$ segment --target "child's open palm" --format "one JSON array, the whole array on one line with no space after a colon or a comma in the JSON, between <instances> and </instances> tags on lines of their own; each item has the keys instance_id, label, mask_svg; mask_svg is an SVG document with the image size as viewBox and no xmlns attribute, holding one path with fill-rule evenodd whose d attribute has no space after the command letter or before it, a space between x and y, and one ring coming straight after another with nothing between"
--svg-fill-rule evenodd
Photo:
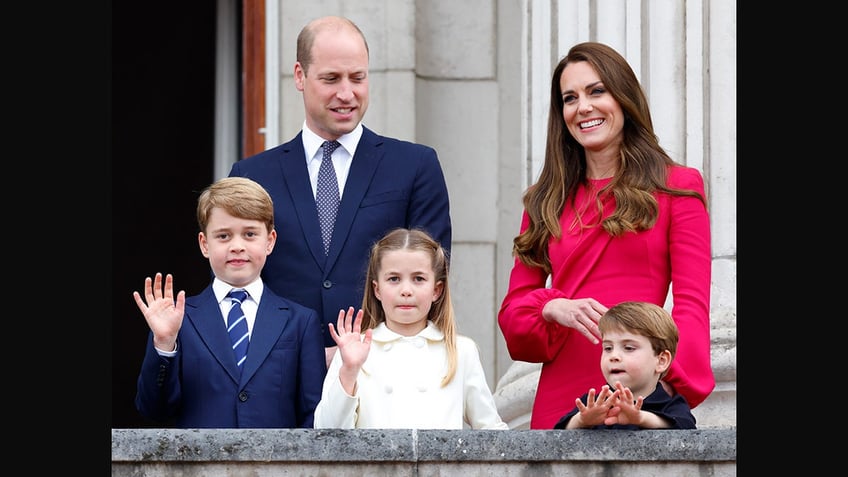
<instances>
[{"instance_id":1,"label":"child's open palm","mask_svg":"<svg viewBox=\"0 0 848 477\"><path fill-rule=\"evenodd\" d=\"M372 329L366 330L363 337L361 330L362 317L364 312L360 309L354 318L354 308L350 306L347 312L340 309L336 327L330 322L329 329L332 338L338 346L344 366L360 368L367 358L369 353L372 339Z\"/></svg>"},{"instance_id":2,"label":"child's open palm","mask_svg":"<svg viewBox=\"0 0 848 477\"><path fill-rule=\"evenodd\" d=\"M185 291L179 291L175 302L173 291L173 277L169 273L165 278L163 287L162 273L157 273L153 281L149 276L145 280L145 292L146 304L137 291L133 291L133 296L138 307L143 314L154 336L154 346L164 351L175 351L176 338L182 323L185 307Z\"/></svg>"}]
</instances>

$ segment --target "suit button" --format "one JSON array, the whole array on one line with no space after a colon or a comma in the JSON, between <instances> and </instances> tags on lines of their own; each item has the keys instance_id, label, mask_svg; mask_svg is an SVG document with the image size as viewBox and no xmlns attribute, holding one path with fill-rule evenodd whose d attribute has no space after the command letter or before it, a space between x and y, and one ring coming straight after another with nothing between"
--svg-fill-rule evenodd
<instances>
[{"instance_id":1,"label":"suit button","mask_svg":"<svg viewBox=\"0 0 848 477\"><path fill-rule=\"evenodd\" d=\"M248 393L245 391L243 391L239 393L238 398L241 402L246 402L248 399Z\"/></svg>"},{"instance_id":2,"label":"suit button","mask_svg":"<svg viewBox=\"0 0 848 477\"><path fill-rule=\"evenodd\" d=\"M331 288L333 284L332 283L330 280L325 280L322 284L323 288L327 289Z\"/></svg>"},{"instance_id":3,"label":"suit button","mask_svg":"<svg viewBox=\"0 0 848 477\"><path fill-rule=\"evenodd\" d=\"M159 368L159 373L157 374L157 378L156 383L158 387L163 387L165 379L166 379L167 371L167 367L164 365L160 365Z\"/></svg>"}]
</instances>

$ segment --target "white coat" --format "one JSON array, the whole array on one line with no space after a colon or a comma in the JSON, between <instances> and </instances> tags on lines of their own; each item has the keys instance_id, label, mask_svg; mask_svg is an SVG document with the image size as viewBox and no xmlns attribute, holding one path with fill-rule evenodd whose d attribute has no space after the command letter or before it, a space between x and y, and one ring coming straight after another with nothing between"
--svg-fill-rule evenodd
<instances>
[{"instance_id":1,"label":"white coat","mask_svg":"<svg viewBox=\"0 0 848 477\"><path fill-rule=\"evenodd\" d=\"M314 428L348 428L481 429L508 429L508 425L500 418L482 367L476 343L469 337L457 335L458 365L456 375L446 387L441 387L441 381L447 370L447 357L443 333L428 319L427 327L415 336L407 337L394 333L381 322L373 331L371 349L357 379L356 395L348 395L341 386L339 372L342 363L340 352L336 352L324 380L322 396L314 414Z\"/></svg>"}]
</instances>

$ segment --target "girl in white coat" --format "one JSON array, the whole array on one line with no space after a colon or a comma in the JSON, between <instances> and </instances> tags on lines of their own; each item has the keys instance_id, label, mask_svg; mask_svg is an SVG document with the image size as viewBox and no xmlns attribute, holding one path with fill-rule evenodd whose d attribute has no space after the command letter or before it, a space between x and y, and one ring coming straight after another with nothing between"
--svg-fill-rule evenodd
<instances>
[{"instance_id":1,"label":"girl in white coat","mask_svg":"<svg viewBox=\"0 0 848 477\"><path fill-rule=\"evenodd\" d=\"M509 429L498 413L481 364L477 345L471 338L457 334L454 313L448 285L448 258L444 249L425 232L415 229L394 229L372 246L362 307L354 316L354 308L340 310L336 327L329 323L329 332L339 348L330 364L323 386L322 398L315 411L314 428Z\"/></svg>"}]
</instances>

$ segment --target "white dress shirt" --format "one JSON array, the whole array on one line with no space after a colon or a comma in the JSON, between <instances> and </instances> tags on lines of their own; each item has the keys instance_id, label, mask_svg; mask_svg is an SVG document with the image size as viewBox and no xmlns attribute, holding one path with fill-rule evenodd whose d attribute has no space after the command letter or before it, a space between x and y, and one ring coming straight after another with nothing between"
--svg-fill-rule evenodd
<instances>
[{"instance_id":1,"label":"white dress shirt","mask_svg":"<svg viewBox=\"0 0 848 477\"><path fill-rule=\"evenodd\" d=\"M253 282L244 287L234 287L215 277L212 284L213 291L219 304L226 328L227 324L226 322L229 311L232 306L232 300L226 296L231 291L236 288L243 289L248 293L248 297L242 302L241 307L244 313L248 327L249 337L252 337L252 333L258 309L259 303L264 287L261 277L259 277Z\"/></svg>"},{"instance_id":2,"label":"white dress shirt","mask_svg":"<svg viewBox=\"0 0 848 477\"><path fill-rule=\"evenodd\" d=\"M340 191L340 200L343 196L344 187L357 146L363 132L363 127L361 123L352 131L338 138L340 145L331 155ZM304 121L302 132L302 141L313 194L315 196L317 189L317 179L323 155L322 146L325 140L309 129Z\"/></svg>"}]
</instances>

